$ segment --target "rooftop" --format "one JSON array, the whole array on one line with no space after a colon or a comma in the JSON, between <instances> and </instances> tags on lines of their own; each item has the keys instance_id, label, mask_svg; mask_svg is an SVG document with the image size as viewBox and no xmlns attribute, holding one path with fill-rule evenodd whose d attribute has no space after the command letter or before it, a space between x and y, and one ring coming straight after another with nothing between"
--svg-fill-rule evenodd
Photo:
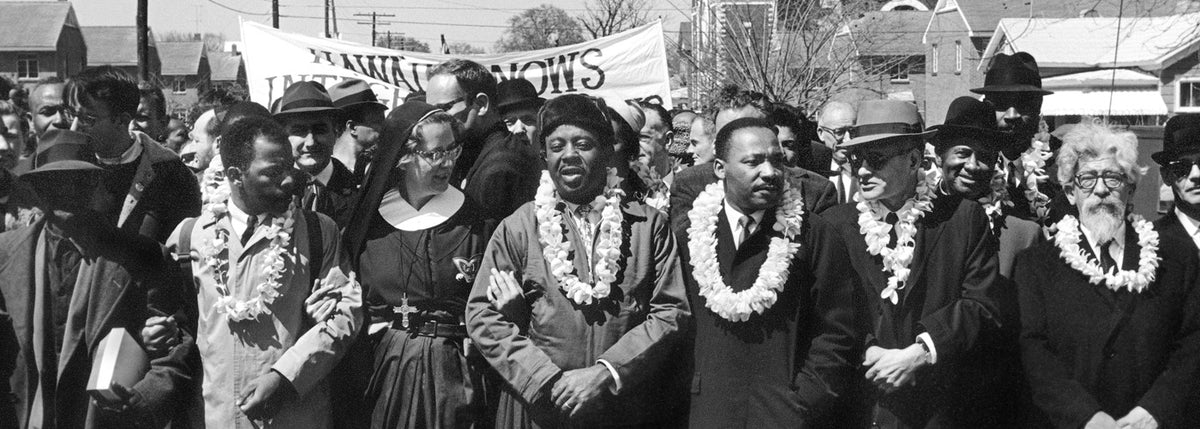
<instances>
[{"instance_id":1,"label":"rooftop","mask_svg":"<svg viewBox=\"0 0 1200 429\"><path fill-rule=\"evenodd\" d=\"M96 26L82 28L85 41L89 47L88 56L88 65L134 66L138 65L137 44L137 31L135 26ZM156 47L152 33L149 38L151 47Z\"/></svg>"},{"instance_id":2,"label":"rooftop","mask_svg":"<svg viewBox=\"0 0 1200 429\"><path fill-rule=\"evenodd\" d=\"M242 65L242 59L241 55L230 52L208 52L208 58L212 75L211 80L215 82L226 81L237 81L239 76Z\"/></svg>"},{"instance_id":3,"label":"rooftop","mask_svg":"<svg viewBox=\"0 0 1200 429\"><path fill-rule=\"evenodd\" d=\"M157 46L162 66L161 74L165 76L178 76L195 75L199 73L201 61L205 58L205 49L204 42L159 42Z\"/></svg>"},{"instance_id":4,"label":"rooftop","mask_svg":"<svg viewBox=\"0 0 1200 429\"><path fill-rule=\"evenodd\" d=\"M1195 52L1200 44L1200 33L1195 32L1200 24L1200 13L1157 17L1125 18L1118 23L1118 18L1024 19L1001 19L983 55L985 59L1000 53L1028 52L1037 58L1040 68L1140 68L1144 70L1158 70L1173 63L1183 56Z\"/></svg>"},{"instance_id":5,"label":"rooftop","mask_svg":"<svg viewBox=\"0 0 1200 429\"><path fill-rule=\"evenodd\" d=\"M0 2L0 51L56 50L60 34L64 26L80 27L70 2Z\"/></svg>"}]
</instances>

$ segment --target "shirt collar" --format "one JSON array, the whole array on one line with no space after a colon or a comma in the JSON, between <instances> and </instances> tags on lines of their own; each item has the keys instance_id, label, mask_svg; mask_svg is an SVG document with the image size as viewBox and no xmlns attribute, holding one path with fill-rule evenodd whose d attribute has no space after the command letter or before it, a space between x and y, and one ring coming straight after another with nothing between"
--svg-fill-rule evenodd
<instances>
[{"instance_id":1,"label":"shirt collar","mask_svg":"<svg viewBox=\"0 0 1200 429\"><path fill-rule=\"evenodd\" d=\"M450 187L445 191L436 195L431 199L419 210L415 209L404 199L396 188L389 189L382 198L378 211L382 218L398 230L407 231L418 231L428 229L439 225L445 222L461 208L465 200L464 194L454 187Z\"/></svg>"},{"instance_id":2,"label":"shirt collar","mask_svg":"<svg viewBox=\"0 0 1200 429\"><path fill-rule=\"evenodd\" d=\"M314 181L319 182L323 186L328 186L330 180L332 176L334 168L334 160L331 158L329 162L325 168L319 173L313 177Z\"/></svg>"},{"instance_id":3,"label":"shirt collar","mask_svg":"<svg viewBox=\"0 0 1200 429\"><path fill-rule=\"evenodd\" d=\"M1200 220L1196 220L1185 214L1177 208L1174 211L1175 215L1183 226L1188 235L1194 239L1197 237L1197 233L1200 232Z\"/></svg>"},{"instance_id":4,"label":"shirt collar","mask_svg":"<svg viewBox=\"0 0 1200 429\"><path fill-rule=\"evenodd\" d=\"M77 250L82 255L88 255L82 242L86 242L88 240L78 240L74 237L67 237L63 231L56 226L48 222L47 221L45 229L48 247L53 251L57 251L58 244L64 241L64 240Z\"/></svg>"},{"instance_id":5,"label":"shirt collar","mask_svg":"<svg viewBox=\"0 0 1200 429\"><path fill-rule=\"evenodd\" d=\"M1109 247L1109 253L1113 258L1117 265L1118 270L1122 268L1125 245L1126 224L1122 222ZM1080 221L1079 227L1094 254L1099 258L1102 243L1098 243L1093 233Z\"/></svg>"},{"instance_id":6,"label":"shirt collar","mask_svg":"<svg viewBox=\"0 0 1200 429\"><path fill-rule=\"evenodd\" d=\"M142 154L144 147L143 149L142 141L135 135L129 148L123 153L117 157L109 158L101 157L97 154L97 160L99 164L106 165L121 165L130 163L136 160Z\"/></svg>"},{"instance_id":7,"label":"shirt collar","mask_svg":"<svg viewBox=\"0 0 1200 429\"><path fill-rule=\"evenodd\" d=\"M727 199L723 202L727 220L731 227L731 231L735 229L744 214L737 208L731 205ZM749 215L754 221L756 225L761 224L763 218L765 214L765 210L759 210Z\"/></svg>"}]
</instances>

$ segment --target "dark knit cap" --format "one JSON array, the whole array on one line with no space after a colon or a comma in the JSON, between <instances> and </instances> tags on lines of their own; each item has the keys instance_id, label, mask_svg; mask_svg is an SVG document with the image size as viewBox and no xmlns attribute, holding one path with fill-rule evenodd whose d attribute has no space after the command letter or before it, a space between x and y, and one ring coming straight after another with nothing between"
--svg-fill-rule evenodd
<instances>
[{"instance_id":1,"label":"dark knit cap","mask_svg":"<svg viewBox=\"0 0 1200 429\"><path fill-rule=\"evenodd\" d=\"M548 100L539 112L538 116L539 132L538 140L540 144L545 145L545 137L552 133L554 129L562 125L573 125L595 133L602 142L611 146L615 143L614 132L610 121L605 113L606 107L603 100L579 94L567 94Z\"/></svg>"}]
</instances>

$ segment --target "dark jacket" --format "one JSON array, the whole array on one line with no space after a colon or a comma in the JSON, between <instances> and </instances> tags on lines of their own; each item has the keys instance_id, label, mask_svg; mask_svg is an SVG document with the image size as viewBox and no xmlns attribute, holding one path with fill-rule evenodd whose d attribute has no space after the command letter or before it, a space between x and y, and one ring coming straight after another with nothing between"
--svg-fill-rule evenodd
<instances>
[{"instance_id":1,"label":"dark jacket","mask_svg":"<svg viewBox=\"0 0 1200 429\"><path fill-rule=\"evenodd\" d=\"M331 158L333 169L329 182L316 198L316 211L326 215L333 219L340 229L345 228L349 221L354 207L356 192L360 184L356 176L345 165L335 158ZM306 201L308 190L306 190L300 201Z\"/></svg>"},{"instance_id":2,"label":"dark jacket","mask_svg":"<svg viewBox=\"0 0 1200 429\"><path fill-rule=\"evenodd\" d=\"M687 213L691 210L693 201L710 184L717 182L717 178L713 170L713 163L709 162L689 167L676 173L675 179L671 187L670 205L671 225L673 230L678 230L681 223L687 219ZM837 204L837 196L836 187L825 176L800 168L789 168L790 176L800 182L805 212L819 214Z\"/></svg>"},{"instance_id":3,"label":"dark jacket","mask_svg":"<svg viewBox=\"0 0 1200 429\"><path fill-rule=\"evenodd\" d=\"M858 286L858 278L852 271L847 275L839 267L847 257L845 247L836 229L820 216L806 214L799 250L792 262L784 288L773 306L743 322L730 322L708 309L705 298L700 297L688 248L687 218L676 234L681 250L688 295L694 309L693 358L695 363L691 387L690 427L726 428L731 427L818 427L838 398L849 394L848 387L856 382L857 348L854 326L853 295ZM771 211L765 214L762 225L736 250L724 210L717 215L717 256L723 281L736 291L748 289L756 280L767 256L770 239L783 236L773 229L775 214Z\"/></svg>"},{"instance_id":4,"label":"dark jacket","mask_svg":"<svg viewBox=\"0 0 1200 429\"><path fill-rule=\"evenodd\" d=\"M179 223L184 219L200 215L201 197L198 183L190 169L183 164L178 155L141 133L136 133L134 143L143 145L142 154L132 163L137 165L124 167L135 169L130 181L123 177L119 179L111 174L105 179L105 184L99 188L95 207L122 230L152 238L163 244Z\"/></svg>"},{"instance_id":5,"label":"dark jacket","mask_svg":"<svg viewBox=\"0 0 1200 429\"><path fill-rule=\"evenodd\" d=\"M797 142L796 162L798 167L823 175L827 175L830 169L832 162L833 150L828 147L822 142L818 140L805 143Z\"/></svg>"},{"instance_id":6,"label":"dark jacket","mask_svg":"<svg viewBox=\"0 0 1200 429\"><path fill-rule=\"evenodd\" d=\"M485 141L480 154L465 177L464 193L483 208L483 218L499 221L510 215L525 203L533 200L539 183L542 166L539 155L524 139L514 138L501 128L492 132Z\"/></svg>"},{"instance_id":7,"label":"dark jacket","mask_svg":"<svg viewBox=\"0 0 1200 429\"><path fill-rule=\"evenodd\" d=\"M175 314L179 302L147 302L148 291L168 292L149 294L160 297L180 297L183 293L158 290L169 287L158 275L163 272L161 248L144 238L117 238L118 232L98 232L97 246L89 246L81 263L64 334L64 342L57 366L56 410L46 412L46 418L56 418L58 428L127 427L161 427L185 405L186 392L192 385L187 357L194 349L194 339L181 330L182 342L162 356L151 356L150 371L132 389L134 414L119 416L108 414L94 405L85 389L91 369L94 351L103 337L113 328L123 327L138 341L149 308L164 314ZM25 427L36 388L37 366L32 348L35 262L37 244L46 222L40 221L31 226L0 235L0 291L3 297L0 307L0 377L8 381L0 386L5 401L0 401L0 428Z\"/></svg>"},{"instance_id":8,"label":"dark jacket","mask_svg":"<svg viewBox=\"0 0 1200 429\"><path fill-rule=\"evenodd\" d=\"M1156 224L1160 239L1158 255L1161 259L1154 281L1142 292L1112 291L1103 284L1090 284L1085 276L1066 264L1053 241L1045 242L1019 255L1014 273L1020 295L1022 323L1021 348L1024 365L1044 427L1080 428L1099 410L1118 420L1138 405L1149 411L1162 428L1200 428L1200 311L1200 264L1189 236L1166 219ZM1134 228L1127 223L1123 268L1137 270L1140 248ZM1080 245L1091 258L1095 258L1083 237Z\"/></svg>"},{"instance_id":9,"label":"dark jacket","mask_svg":"<svg viewBox=\"0 0 1200 429\"><path fill-rule=\"evenodd\" d=\"M895 416L897 424L881 423L883 427L987 427L993 415L1013 410L989 410L989 404L982 400L989 387L978 374L988 374L990 363L975 345L988 330L1000 327L999 309L997 304L998 282L996 247L988 237L988 222L982 206L956 197L944 196L935 201L933 209L918 221L911 272L897 305L881 299L880 294L886 287L890 272L884 272L880 257L870 255L858 223L859 212L855 203L842 204L825 212L823 216L838 226L845 239L851 265L863 280L866 314L860 315L866 340L862 347L878 346L887 349L901 349L914 344L919 333L930 333L938 361L917 374L916 383L888 394L870 389L866 394L881 408Z\"/></svg>"}]
</instances>

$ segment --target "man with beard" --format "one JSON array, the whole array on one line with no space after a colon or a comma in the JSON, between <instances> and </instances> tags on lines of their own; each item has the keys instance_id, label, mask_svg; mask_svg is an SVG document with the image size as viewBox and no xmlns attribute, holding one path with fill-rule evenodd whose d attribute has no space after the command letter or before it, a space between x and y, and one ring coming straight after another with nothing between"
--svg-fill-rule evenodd
<instances>
[{"instance_id":1,"label":"man with beard","mask_svg":"<svg viewBox=\"0 0 1200 429\"><path fill-rule=\"evenodd\" d=\"M512 139L502 120L497 107L498 98L496 78L485 66L472 61L461 59L451 59L432 68L428 74L426 102L456 117L464 126L464 135L460 138L463 148L450 182L462 186L463 191L486 210L485 217L498 220L506 217L527 201L531 201L538 185L539 163L537 154L530 146Z\"/></svg>"},{"instance_id":2,"label":"man with beard","mask_svg":"<svg viewBox=\"0 0 1200 429\"><path fill-rule=\"evenodd\" d=\"M1169 120L1164 128L1163 151L1151 155L1160 166L1163 182L1171 186L1174 197L1174 211L1165 215L1155 222L1156 228L1164 234L1190 237L1193 244L1192 251L1200 253L1200 169L1196 166L1200 158L1200 115L1187 114L1175 116Z\"/></svg>"},{"instance_id":3,"label":"man with beard","mask_svg":"<svg viewBox=\"0 0 1200 429\"><path fill-rule=\"evenodd\" d=\"M539 96L532 83L524 79L508 79L497 84L497 106L502 120L510 133L521 142L532 147L537 138L537 115L539 110L545 102L545 99Z\"/></svg>"},{"instance_id":4,"label":"man with beard","mask_svg":"<svg viewBox=\"0 0 1200 429\"><path fill-rule=\"evenodd\" d=\"M692 381L690 426L695 427L817 427L840 397L846 396L857 381L854 370L857 364L853 301L859 278L840 267L848 257L837 229L820 216L804 211L798 190L786 178L781 147L772 124L763 119L741 118L730 123L717 134L715 172L719 179L697 198L685 222L675 231L679 243L688 243L681 253L690 302L697 304L693 354L696 365Z\"/></svg>"},{"instance_id":5,"label":"man with beard","mask_svg":"<svg viewBox=\"0 0 1200 429\"><path fill-rule=\"evenodd\" d=\"M342 229L347 225L353 208L353 197L359 183L352 172L338 160L332 157L335 141L342 130L344 113L334 105L328 93L321 84L311 81L301 81L288 87L280 99L280 105L273 117L281 124L288 134L297 168L309 178L300 195L300 207L330 216Z\"/></svg>"},{"instance_id":6,"label":"man with beard","mask_svg":"<svg viewBox=\"0 0 1200 429\"><path fill-rule=\"evenodd\" d=\"M270 427L332 428L329 374L353 339L362 319L360 286L341 267L342 257L338 228L329 217L295 206L293 196L299 183L288 135L269 117L249 117L236 122L221 137L220 156L225 169L224 198L211 199L200 216L183 222L168 241L167 249L185 264L195 288L193 294L198 348L203 368L204 425L208 427L251 427L256 420ZM319 297L337 297L318 302Z\"/></svg>"},{"instance_id":7,"label":"man with beard","mask_svg":"<svg viewBox=\"0 0 1200 429\"><path fill-rule=\"evenodd\" d=\"M1037 409L1033 417L1043 419L1041 427L1076 428L1188 428L1200 426L1200 391L1196 388L1200 379L1200 263L1189 236L1161 231L1139 216L1128 213L1130 201L1145 168L1138 165L1138 142L1134 133L1087 120L1066 134L1057 159L1058 177L1077 214L1065 214L1052 241L1043 243L1019 255L1014 273L1019 290L1022 326L1021 352Z\"/></svg>"},{"instance_id":8,"label":"man with beard","mask_svg":"<svg viewBox=\"0 0 1200 429\"><path fill-rule=\"evenodd\" d=\"M831 101L822 107L818 120L818 136L825 145L833 151L828 169L829 180L836 185L838 205L853 201L853 197L858 191L858 182L847 162L846 151L842 146L854 124L856 113L854 106L848 103L839 101Z\"/></svg>"},{"instance_id":9,"label":"man with beard","mask_svg":"<svg viewBox=\"0 0 1200 429\"><path fill-rule=\"evenodd\" d=\"M501 394L496 426L501 428L598 426L633 427L660 427L678 421L686 411L678 399L661 394L680 375L665 370L688 325L690 313L673 237L665 215L638 202L624 199L619 177L608 166L613 155L613 129L599 102L583 95L569 94L549 100L539 114L540 143L545 146L548 171L544 173L537 197L502 222L490 240L467 304L467 323L472 342L509 385ZM496 301L499 295L516 297L506 303Z\"/></svg>"},{"instance_id":10,"label":"man with beard","mask_svg":"<svg viewBox=\"0 0 1200 429\"><path fill-rule=\"evenodd\" d=\"M989 330L999 326L996 253L983 209L977 203L955 196L936 197L935 171L923 169L924 140L933 132L924 130L916 105L910 102L883 100L862 102L847 143L848 161L859 180L861 201L841 204L822 215L839 226L850 255L850 264L863 281L864 314L860 315L866 335L862 365L874 425L885 428L972 427L998 427L983 400L991 386L971 376L985 371L987 363L980 358L977 340Z\"/></svg>"},{"instance_id":11,"label":"man with beard","mask_svg":"<svg viewBox=\"0 0 1200 429\"><path fill-rule=\"evenodd\" d=\"M140 98L137 82L129 74L110 66L100 66L82 71L68 83L65 89L73 120L71 129L89 135L100 166L107 171L95 202L97 210L119 228L164 242L174 228L185 218L198 215L201 201L198 183L179 157L144 133L129 131L129 125L136 113Z\"/></svg>"},{"instance_id":12,"label":"man with beard","mask_svg":"<svg viewBox=\"0 0 1200 429\"><path fill-rule=\"evenodd\" d=\"M367 83L359 79L343 79L328 90L334 106L342 111L345 117L342 130L332 150L332 157L354 173L355 184L361 184L366 176L366 169L371 161L384 126L384 113L387 108L384 104L379 102L375 93Z\"/></svg>"}]
</instances>

